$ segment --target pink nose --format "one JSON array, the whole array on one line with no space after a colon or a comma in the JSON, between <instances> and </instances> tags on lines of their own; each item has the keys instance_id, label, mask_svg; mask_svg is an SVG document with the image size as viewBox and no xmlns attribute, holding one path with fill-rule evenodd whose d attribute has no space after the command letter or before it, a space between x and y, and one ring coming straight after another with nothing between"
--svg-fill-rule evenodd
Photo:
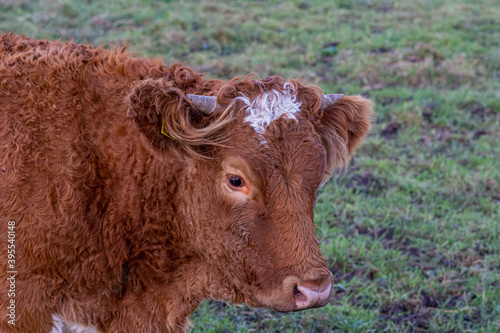
<instances>
[{"instance_id":1,"label":"pink nose","mask_svg":"<svg viewBox=\"0 0 500 333\"><path fill-rule=\"evenodd\" d=\"M329 277L312 283L310 282L306 282L302 284L297 285L294 290L294 294L295 306L296 310L300 310L309 308L313 308L325 306L329 302L332 290L332 279L330 275Z\"/></svg>"}]
</instances>

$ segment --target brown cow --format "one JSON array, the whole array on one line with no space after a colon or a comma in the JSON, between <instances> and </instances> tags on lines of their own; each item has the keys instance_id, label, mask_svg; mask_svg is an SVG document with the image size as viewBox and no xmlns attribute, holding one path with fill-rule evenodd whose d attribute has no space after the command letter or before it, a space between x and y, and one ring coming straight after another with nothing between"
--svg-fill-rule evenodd
<instances>
[{"instance_id":1,"label":"brown cow","mask_svg":"<svg viewBox=\"0 0 500 333\"><path fill-rule=\"evenodd\" d=\"M175 332L187 330L189 316L203 299L214 299L286 312L324 306L328 303L332 288L332 275L325 263L314 232L313 215L316 191L336 167L344 166L369 129L371 102L359 96L322 95L320 88L275 76L259 79L208 80L182 64L167 67L158 60L139 59L121 51L70 43L42 41L6 34L0 36L0 232L1 247L0 306L2 313L1 332L42 332L59 331L64 322L91 328L99 332Z\"/></svg>"}]
</instances>

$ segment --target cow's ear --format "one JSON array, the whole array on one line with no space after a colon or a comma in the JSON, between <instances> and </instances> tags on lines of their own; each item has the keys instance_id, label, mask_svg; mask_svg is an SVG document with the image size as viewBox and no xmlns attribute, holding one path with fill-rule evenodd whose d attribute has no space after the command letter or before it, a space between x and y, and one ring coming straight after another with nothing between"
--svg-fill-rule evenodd
<instances>
[{"instance_id":1,"label":"cow's ear","mask_svg":"<svg viewBox=\"0 0 500 333\"><path fill-rule=\"evenodd\" d=\"M149 146L155 150L162 151L179 146L183 141L183 134L191 128L201 121L202 114L199 111L191 109L190 103L179 89L173 87L171 82L160 79L146 79L146 80L135 82L132 91L126 100L128 108L127 116L133 120L136 125L138 130L143 136L144 142Z\"/></svg>"},{"instance_id":2,"label":"cow's ear","mask_svg":"<svg viewBox=\"0 0 500 333\"><path fill-rule=\"evenodd\" d=\"M183 153L196 158L202 158L211 155L214 147L224 145L228 139L224 129L232 120L230 112L218 109L214 112L208 114L187 97L184 92L173 86L173 83L162 79L147 79L136 83L126 101L128 108L127 116L134 121L148 148L152 148L155 153L168 151L172 153Z\"/></svg>"},{"instance_id":3,"label":"cow's ear","mask_svg":"<svg viewBox=\"0 0 500 333\"><path fill-rule=\"evenodd\" d=\"M181 93L166 82L161 80L149 79L136 82L132 91L127 100L128 108L127 116L133 120L136 125L138 130L144 137L146 143L161 151L166 150L168 146L172 144L171 140L175 140L175 138L170 139L162 133L162 128L165 118L169 114L177 114L182 113L181 108L183 108Z\"/></svg>"},{"instance_id":4,"label":"cow's ear","mask_svg":"<svg viewBox=\"0 0 500 333\"><path fill-rule=\"evenodd\" d=\"M328 176L332 174L334 169L338 167L345 167L358 146L369 131L370 127L371 116L373 112L371 101L360 96L346 96L337 100L332 104L320 110L318 115L319 121L316 125L316 129L321 137L327 156L327 170Z\"/></svg>"}]
</instances>

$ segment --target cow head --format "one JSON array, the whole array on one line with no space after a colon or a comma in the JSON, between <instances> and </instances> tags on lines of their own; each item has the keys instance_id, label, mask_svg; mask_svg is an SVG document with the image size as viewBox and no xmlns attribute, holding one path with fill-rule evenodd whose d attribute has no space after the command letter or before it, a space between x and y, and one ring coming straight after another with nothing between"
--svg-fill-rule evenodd
<instances>
[{"instance_id":1,"label":"cow head","mask_svg":"<svg viewBox=\"0 0 500 333\"><path fill-rule=\"evenodd\" d=\"M185 164L182 174L178 174L179 184L178 212L183 213L181 226L185 231L185 250L205 263L208 270L212 271L210 282L206 283L210 297L231 302L245 302L252 306L264 306L280 311L290 311L323 306L328 303L332 289L332 275L325 263L315 235L313 218L316 192L321 183L327 180L335 168L345 166L356 148L369 129L371 102L359 96L322 95L318 87L306 87L295 81L288 81L276 76L261 80L234 80L227 82L210 83L210 90L202 83L181 92L172 82L160 80L146 80L137 85L130 96L129 116L134 119L152 153L163 158L177 158ZM186 91L198 94L186 96Z\"/></svg>"}]
</instances>

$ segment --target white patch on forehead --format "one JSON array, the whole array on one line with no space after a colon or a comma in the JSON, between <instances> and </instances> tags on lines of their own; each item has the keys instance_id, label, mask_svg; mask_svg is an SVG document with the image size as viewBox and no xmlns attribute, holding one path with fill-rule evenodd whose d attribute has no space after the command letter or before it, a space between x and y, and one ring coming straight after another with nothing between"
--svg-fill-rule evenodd
<instances>
[{"instance_id":1,"label":"white patch on forehead","mask_svg":"<svg viewBox=\"0 0 500 333\"><path fill-rule=\"evenodd\" d=\"M294 86L288 82L284 84L282 91L273 90L264 92L262 95L253 100L245 96L241 96L234 99L243 102L244 106L245 116L244 120L250 124L257 134L263 134L268 126L275 120L283 116L287 118L296 120L295 114L299 112L302 103L298 101L294 93Z\"/></svg>"}]
</instances>

